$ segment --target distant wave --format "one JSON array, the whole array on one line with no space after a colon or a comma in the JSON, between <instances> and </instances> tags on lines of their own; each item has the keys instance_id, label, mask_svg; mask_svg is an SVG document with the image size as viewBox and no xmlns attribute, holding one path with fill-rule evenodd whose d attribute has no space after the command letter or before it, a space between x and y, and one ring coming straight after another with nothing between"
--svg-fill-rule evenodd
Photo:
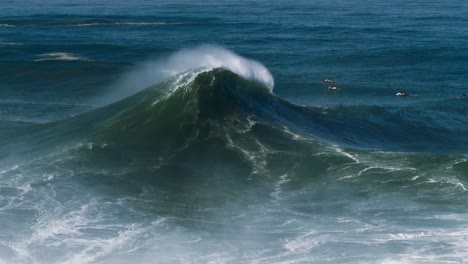
<instances>
[{"instance_id":1,"label":"distant wave","mask_svg":"<svg viewBox=\"0 0 468 264\"><path fill-rule=\"evenodd\" d=\"M0 27L16 27L14 25L8 24L0 24Z\"/></svg>"},{"instance_id":2,"label":"distant wave","mask_svg":"<svg viewBox=\"0 0 468 264\"><path fill-rule=\"evenodd\" d=\"M0 46L20 46L25 44L20 43L8 42L0 42Z\"/></svg>"},{"instance_id":3,"label":"distant wave","mask_svg":"<svg viewBox=\"0 0 468 264\"><path fill-rule=\"evenodd\" d=\"M36 61L91 61L90 59L72 53L60 52L56 52L52 53L48 53L37 55L42 58L35 60Z\"/></svg>"},{"instance_id":4,"label":"distant wave","mask_svg":"<svg viewBox=\"0 0 468 264\"><path fill-rule=\"evenodd\" d=\"M76 103L56 102L50 102L32 101L16 99L0 99L0 104L10 104L37 105L42 105L61 106L67 106L86 107L97 107L100 105L90 104Z\"/></svg>"},{"instance_id":5,"label":"distant wave","mask_svg":"<svg viewBox=\"0 0 468 264\"><path fill-rule=\"evenodd\" d=\"M180 24L178 23L177 23L157 22L97 22L93 23L84 23L73 25L70 26L77 27L83 27L102 26L117 26L121 25L130 26L158 26L169 25Z\"/></svg>"}]
</instances>

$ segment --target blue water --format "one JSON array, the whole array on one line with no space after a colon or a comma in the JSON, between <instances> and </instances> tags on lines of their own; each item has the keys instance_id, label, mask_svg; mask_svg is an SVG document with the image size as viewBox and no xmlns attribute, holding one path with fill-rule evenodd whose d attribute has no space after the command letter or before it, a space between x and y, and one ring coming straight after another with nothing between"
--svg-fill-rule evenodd
<instances>
[{"instance_id":1,"label":"blue water","mask_svg":"<svg viewBox=\"0 0 468 264\"><path fill-rule=\"evenodd\" d=\"M151 1L5 0L0 5L0 227L0 263L462 263L467 260L468 214L466 186L468 178L468 97L461 96L468 93L468 3L464 1L289 1ZM395 96L403 90L410 96Z\"/></svg>"}]
</instances>

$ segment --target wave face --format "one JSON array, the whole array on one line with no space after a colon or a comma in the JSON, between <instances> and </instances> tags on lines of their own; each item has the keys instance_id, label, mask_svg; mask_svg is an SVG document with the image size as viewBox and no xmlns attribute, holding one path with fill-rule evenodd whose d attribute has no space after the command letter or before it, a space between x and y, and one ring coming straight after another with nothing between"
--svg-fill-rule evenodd
<instances>
[{"instance_id":1,"label":"wave face","mask_svg":"<svg viewBox=\"0 0 468 264\"><path fill-rule=\"evenodd\" d=\"M468 96L468 75L467 0L415 1L272 0L268 1L124 0L2 0L0 8L0 264L90 264L153 264L226 264L249 263L257 264L390 263L418 264L463 263L468 259L468 186ZM409 96L394 96L404 90Z\"/></svg>"},{"instance_id":2,"label":"wave face","mask_svg":"<svg viewBox=\"0 0 468 264\"><path fill-rule=\"evenodd\" d=\"M115 103L65 120L42 124L6 123L0 138L5 139L0 150L3 156L0 174L4 225L1 243L3 261L19 263L64 263L123 262L150 263L155 259L162 263L255 262L287 263L304 261L318 263L325 258L333 262L344 262L351 258L372 262L376 250L381 251L380 261L385 261L391 252L403 244L413 253L401 257L406 260L453 259L458 260L467 258L464 241L467 209L462 206L467 197L468 158L463 154L453 154L455 150L466 151L465 146L456 146L462 135L459 131L437 130L437 122L415 122L413 116L420 108L347 107L325 108L296 106L275 96L268 84L254 74L238 75L227 67L207 70L194 69L177 75ZM428 238L438 249L437 255L422 253ZM440 149L439 153L414 152L415 147L422 145ZM413 138L411 132L420 129L429 129L425 137ZM442 230L432 222L450 226ZM398 121L406 134L393 123ZM19 222L14 219L19 215L23 219ZM327 254L340 251L344 254Z\"/></svg>"}]
</instances>

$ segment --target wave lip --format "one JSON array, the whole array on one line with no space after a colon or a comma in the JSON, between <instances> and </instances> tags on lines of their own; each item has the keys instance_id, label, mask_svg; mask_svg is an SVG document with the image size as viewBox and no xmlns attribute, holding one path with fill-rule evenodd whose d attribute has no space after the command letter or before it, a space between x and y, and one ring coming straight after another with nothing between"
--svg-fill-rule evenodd
<instances>
[{"instance_id":1,"label":"wave lip","mask_svg":"<svg viewBox=\"0 0 468 264\"><path fill-rule=\"evenodd\" d=\"M7 24L0 24L0 27L17 27L15 25Z\"/></svg>"},{"instance_id":2,"label":"wave lip","mask_svg":"<svg viewBox=\"0 0 468 264\"><path fill-rule=\"evenodd\" d=\"M161 76L163 80L175 75L196 69L200 69L203 71L209 71L218 68L224 68L246 79L259 82L266 86L272 92L274 85L274 78L266 67L257 61L243 57L233 52L221 47L213 45L205 45L195 48L182 50L172 55L165 60L147 63L142 70L146 75L157 76ZM162 80L150 80L144 86L152 85Z\"/></svg>"},{"instance_id":3,"label":"wave lip","mask_svg":"<svg viewBox=\"0 0 468 264\"><path fill-rule=\"evenodd\" d=\"M90 59L72 53L60 52L54 52L52 53L46 53L38 55L38 56L43 58L41 58L34 61L91 61Z\"/></svg>"},{"instance_id":4,"label":"wave lip","mask_svg":"<svg viewBox=\"0 0 468 264\"><path fill-rule=\"evenodd\" d=\"M273 91L274 83L274 79L266 67L260 63L254 60L245 58L234 53L226 49L217 46L207 45L193 49L183 50L170 57L166 64L166 71L172 75L192 69L197 68L206 68L210 70L217 68L224 68L233 72L241 76L246 79L257 81L265 85L271 91Z\"/></svg>"},{"instance_id":5,"label":"wave lip","mask_svg":"<svg viewBox=\"0 0 468 264\"><path fill-rule=\"evenodd\" d=\"M212 70L216 68L224 68L246 79L255 81L261 83L272 92L274 87L274 81L273 77L267 68L257 61L243 57L227 49L214 45L205 45L197 47L184 49L166 57L145 62L113 85L113 91L104 98L98 99L98 103L103 103L115 102L155 84L163 82L175 76L185 80L187 76L195 76L200 73Z\"/></svg>"}]
</instances>

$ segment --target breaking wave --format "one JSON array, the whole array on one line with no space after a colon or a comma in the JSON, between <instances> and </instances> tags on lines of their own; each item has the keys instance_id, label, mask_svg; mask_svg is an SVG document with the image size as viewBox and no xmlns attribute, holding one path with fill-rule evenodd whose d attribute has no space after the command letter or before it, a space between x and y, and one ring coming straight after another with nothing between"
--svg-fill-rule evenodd
<instances>
[{"instance_id":1,"label":"breaking wave","mask_svg":"<svg viewBox=\"0 0 468 264\"><path fill-rule=\"evenodd\" d=\"M272 92L274 85L274 79L268 69L260 63L254 60L243 57L219 46L207 45L195 48L185 49L163 58L146 62L138 66L137 69L129 73L113 85L112 92L97 100L107 103L117 101L133 94L153 84L162 82L173 76L184 73L193 76L202 72L211 70L215 68L223 68L233 72L247 79L257 81L264 84Z\"/></svg>"},{"instance_id":2,"label":"breaking wave","mask_svg":"<svg viewBox=\"0 0 468 264\"><path fill-rule=\"evenodd\" d=\"M38 62L41 61L89 61L91 60L87 58L82 56L71 53L61 52L55 52L51 53L46 53L38 55L38 57L42 57L39 59L34 60Z\"/></svg>"},{"instance_id":3,"label":"breaking wave","mask_svg":"<svg viewBox=\"0 0 468 264\"><path fill-rule=\"evenodd\" d=\"M466 153L466 146L460 143L465 136L461 131L444 129L441 122L430 121L425 105L402 108L363 106L329 108L297 106L272 94L273 79L264 66L222 49L209 52L202 48L180 52L168 58L164 67L162 61L142 67L147 71L132 76L148 76L140 85L157 79L151 73L170 77L111 104L64 120L42 124L3 122L0 132L0 188L2 192L0 212L6 220L0 241L2 260L11 263L123 263L151 263L156 259L162 263L252 263L256 262L289 263L295 262L322 263L321 252L343 251L357 259L372 262L375 258L372 249L382 248L381 260L391 259L394 243L402 241L415 255L401 255L402 259L417 260L466 259L464 220L443 231L430 225L423 231L408 225L408 220L417 219L417 224L434 222L434 207L439 206L441 218L466 219L466 209L454 206L454 211L445 205L464 205L466 199L468 165ZM429 237L443 253L434 256L421 253L422 238ZM437 107L440 114L447 108L466 114L465 100L456 100ZM346 262L348 255L325 256L332 262ZM424 137L416 138L411 135L415 130L425 130ZM462 122L457 117L443 122ZM23 218L18 225L16 219L17 214ZM425 148L438 151L424 152Z\"/></svg>"},{"instance_id":4,"label":"breaking wave","mask_svg":"<svg viewBox=\"0 0 468 264\"><path fill-rule=\"evenodd\" d=\"M158 26L171 25L180 24L178 23L158 22L93 22L89 23L82 23L71 26L78 27L84 27L103 26L117 26L121 25L126 26Z\"/></svg>"}]
</instances>

